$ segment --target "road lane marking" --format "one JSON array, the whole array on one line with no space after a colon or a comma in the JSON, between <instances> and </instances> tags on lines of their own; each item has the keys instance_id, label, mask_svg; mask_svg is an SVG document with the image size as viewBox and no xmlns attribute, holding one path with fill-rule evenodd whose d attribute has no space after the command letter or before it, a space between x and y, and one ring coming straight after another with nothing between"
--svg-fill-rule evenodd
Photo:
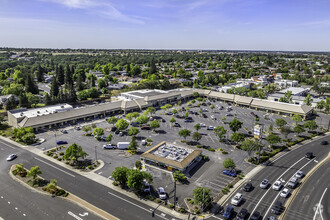
<instances>
[{"instance_id":1,"label":"road lane marking","mask_svg":"<svg viewBox=\"0 0 330 220\"><path fill-rule=\"evenodd\" d=\"M271 204L266 212L267 213L263 216L267 216L268 213L271 208L278 197L279 197L281 190L280 191L275 198ZM314 160L312 160L310 161L301 167L299 170L301 170L305 167L310 163ZM283 188L290 182L288 181L284 184ZM294 173L291 177L290 179L295 176L296 173Z\"/></svg>"},{"instance_id":2,"label":"road lane marking","mask_svg":"<svg viewBox=\"0 0 330 220\"><path fill-rule=\"evenodd\" d=\"M255 213L254 212L257 208L260 203L266 195L272 188L271 185L269 188L261 198L251 213ZM303 157L300 159L295 163L291 166L283 173L282 174L281 176L276 179L278 179L282 178L282 176L286 173L294 166L306 157Z\"/></svg>"},{"instance_id":3,"label":"road lane marking","mask_svg":"<svg viewBox=\"0 0 330 220\"><path fill-rule=\"evenodd\" d=\"M68 214L75 218L75 219L80 220L84 220L78 216L70 211L68 211Z\"/></svg>"},{"instance_id":4,"label":"road lane marking","mask_svg":"<svg viewBox=\"0 0 330 220\"><path fill-rule=\"evenodd\" d=\"M318 210L320 210L320 208L321 202L328 188L326 188L321 197L316 210L314 215L313 220L315 220L316 216L318 212ZM322 220L323 220L323 216L321 211L320 211L320 215Z\"/></svg>"},{"instance_id":5,"label":"road lane marking","mask_svg":"<svg viewBox=\"0 0 330 220\"><path fill-rule=\"evenodd\" d=\"M48 165L54 168L67 174L73 177L75 177L75 176L57 167L51 164L47 163L47 162L35 157L33 158Z\"/></svg>"},{"instance_id":6,"label":"road lane marking","mask_svg":"<svg viewBox=\"0 0 330 220\"><path fill-rule=\"evenodd\" d=\"M154 212L153 211L153 210L151 211L147 209L132 202L117 195L110 192L107 193L118 198L137 207L150 213ZM156 213L155 214L155 215L163 219L167 219L163 217L163 216Z\"/></svg>"},{"instance_id":7,"label":"road lane marking","mask_svg":"<svg viewBox=\"0 0 330 220\"><path fill-rule=\"evenodd\" d=\"M0 142L0 143L5 145L13 149L17 149L12 146L8 145L8 144L1 141Z\"/></svg>"}]
</instances>

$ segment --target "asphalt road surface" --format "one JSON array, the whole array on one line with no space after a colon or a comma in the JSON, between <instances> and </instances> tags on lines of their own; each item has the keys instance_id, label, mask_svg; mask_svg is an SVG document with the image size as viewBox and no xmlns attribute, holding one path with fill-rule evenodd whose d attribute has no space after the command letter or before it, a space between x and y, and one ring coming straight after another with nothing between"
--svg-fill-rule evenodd
<instances>
[{"instance_id":1,"label":"asphalt road surface","mask_svg":"<svg viewBox=\"0 0 330 220\"><path fill-rule=\"evenodd\" d=\"M293 149L292 151L279 157L270 165L261 170L251 181L251 182L254 187L253 191L249 192L244 192L241 187L231 196L233 196L238 192L243 194L243 202L238 207L234 207L236 214L243 208L246 208L251 215L254 211L258 211L265 219L271 215L275 216L271 212L271 208L277 200L281 201L284 206L286 198L279 197L280 191L275 191L271 186L276 180L280 180L285 188L289 179L294 176L297 171L302 170L306 174L320 161L328 155L329 151L329 146L319 144L323 140L330 141L330 135L319 139ZM270 183L267 189L261 189L259 186L263 179L268 179ZM312 160L309 160L304 157L307 151L312 151L315 156ZM225 208L230 205L231 197L226 201L224 209ZM319 193L323 193L324 187L322 188L318 188ZM303 210L303 212L308 214L308 210ZM292 189L290 189L291 193Z\"/></svg>"},{"instance_id":2,"label":"asphalt road surface","mask_svg":"<svg viewBox=\"0 0 330 220\"><path fill-rule=\"evenodd\" d=\"M53 198L50 196L43 195L35 192L11 178L8 173L11 165L18 163L26 163L26 160L23 159L24 155L24 150L17 149L11 145L7 146L0 142L0 217L7 220L32 219L75 219L79 220L94 219L101 219L83 208L69 201L57 197ZM6 157L12 153L18 153L20 157L10 162L6 161Z\"/></svg>"},{"instance_id":3,"label":"asphalt road surface","mask_svg":"<svg viewBox=\"0 0 330 220\"><path fill-rule=\"evenodd\" d=\"M150 216L153 208L104 186L85 177L60 166L23 149L22 149L2 140L0 142L0 149L3 149L1 155L1 176L8 176L10 179L8 172L10 164L19 163L23 163L26 168L29 169L34 166L38 165L42 171L42 177L49 180L54 179L58 180L58 185L73 194L79 197L101 209L120 219L176 219L174 217L156 210L155 217ZM16 153L19 157L8 164L6 168L4 164L8 162L4 160L10 153ZM35 208L26 206L24 212L27 215L32 212ZM44 207L40 210L49 210L57 206L49 206L44 202ZM1 205L0 211L2 216L9 215L9 211L3 210ZM19 194L23 195L25 194L18 193L12 196L15 200L19 200ZM27 196L25 201L29 203L31 199ZM79 213L83 213L79 210L75 210L74 214ZM41 218L36 217L35 219L45 219L44 216ZM64 207L67 206L63 203L60 207ZM2 181L3 177L1 177L1 184L5 181ZM67 217L64 219L71 219L73 218ZM67 210L63 214L67 215ZM52 216L57 216L54 212ZM33 198L32 203L36 202ZM35 210L34 213L38 213ZM13 219L17 219L14 216ZM10 219L6 217L5 219Z\"/></svg>"},{"instance_id":4,"label":"asphalt road surface","mask_svg":"<svg viewBox=\"0 0 330 220\"><path fill-rule=\"evenodd\" d=\"M283 219L293 220L297 219L306 220L321 220L330 219L330 194L329 190L330 186L330 181L329 177L330 169L330 159L320 167L309 178L304 184L297 194Z\"/></svg>"}]
</instances>

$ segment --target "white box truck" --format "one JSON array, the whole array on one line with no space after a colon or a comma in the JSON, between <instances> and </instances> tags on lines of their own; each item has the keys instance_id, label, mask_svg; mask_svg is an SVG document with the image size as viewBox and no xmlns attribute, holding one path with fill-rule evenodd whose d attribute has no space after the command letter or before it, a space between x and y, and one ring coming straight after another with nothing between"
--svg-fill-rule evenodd
<instances>
[{"instance_id":1,"label":"white box truck","mask_svg":"<svg viewBox=\"0 0 330 220\"><path fill-rule=\"evenodd\" d=\"M128 148L130 144L130 142L118 142L117 144L117 148L120 149L128 149Z\"/></svg>"}]
</instances>

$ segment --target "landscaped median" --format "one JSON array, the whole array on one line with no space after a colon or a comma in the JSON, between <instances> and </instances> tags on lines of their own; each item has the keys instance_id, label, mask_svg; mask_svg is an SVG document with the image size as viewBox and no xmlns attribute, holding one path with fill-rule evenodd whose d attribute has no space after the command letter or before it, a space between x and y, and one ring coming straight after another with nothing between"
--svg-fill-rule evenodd
<instances>
[{"instance_id":1,"label":"landscaped median","mask_svg":"<svg viewBox=\"0 0 330 220\"><path fill-rule=\"evenodd\" d=\"M70 194L63 189L57 186L57 180L53 179L49 181L44 179L38 175L42 173L42 172L38 166L33 167L29 170L25 169L23 164L16 164L11 167L10 171L10 175L15 179L28 185L37 191L44 193L48 193L54 196L59 196L66 197Z\"/></svg>"}]
</instances>

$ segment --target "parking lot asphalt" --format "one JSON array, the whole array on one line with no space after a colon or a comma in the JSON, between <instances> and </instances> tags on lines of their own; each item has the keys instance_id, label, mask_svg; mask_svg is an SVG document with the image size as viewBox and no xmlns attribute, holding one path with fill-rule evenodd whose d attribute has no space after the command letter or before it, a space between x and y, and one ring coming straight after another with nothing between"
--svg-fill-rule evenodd
<instances>
[{"instance_id":1,"label":"parking lot asphalt","mask_svg":"<svg viewBox=\"0 0 330 220\"><path fill-rule=\"evenodd\" d=\"M227 131L227 137L229 140L231 133L228 123L234 119L234 117L243 122L242 128L238 131L247 135L249 131L253 131L255 120L251 112L259 116L259 123L263 125L267 129L271 123L276 127L275 122L276 118L283 118L287 120L288 124L294 126L294 122L290 118L277 115L270 114L268 120L264 119L265 112L259 112L254 110L233 106L229 113L226 109L229 105L225 103L213 102L214 106L223 106L222 110L217 109L217 107L212 110L209 105L198 107L190 107L190 111L198 112L199 115L189 114L194 121L189 123L181 119L175 117L176 122L182 127L173 127L169 121L174 116L165 114L163 110L157 110L153 116L162 117L166 122L160 122L160 128L157 129L157 133L150 131L141 130L137 136L139 145L138 149L139 153L135 155L131 155L122 150L104 150L102 146L107 143L97 141L93 136L84 136L85 132L81 130L77 130L72 126L61 128L67 130L68 134L63 134L60 129L42 132L36 135L39 138L43 138L47 141L35 147L42 149L49 149L55 146L56 141L63 140L68 142L67 147L74 143L81 145L88 154L88 159L94 160L96 156L98 160L104 161L104 167L96 171L97 174L110 178L115 168L119 166L134 167L136 161L140 160L140 154L141 154L162 141L170 142L181 145L185 145L180 141L184 139L178 135L179 130L186 128L195 133L194 125L201 122L207 126L223 126ZM228 154L223 154L219 151L213 152L203 149L203 154L209 156L210 160L198 168L192 170L192 174L189 179L190 185L178 185L177 190L177 195L179 198L179 203L183 204L183 199L191 195L193 189L197 186L202 186L210 188L214 196L233 179L222 174L223 167L222 163L224 159L229 158L233 159L238 169L245 173L249 172L254 166L243 160L249 156L245 151L235 149L232 145L220 142L215 134L212 130L208 130L203 126L198 132L202 134L202 138L199 143L214 149L222 148L223 150L228 152ZM104 128L106 137L110 132L113 136L111 143L115 144L118 142L129 142L132 137L125 135L121 137L109 131L112 126L107 123L105 119L99 119L96 121L85 122L79 126L95 124L98 127ZM170 183L171 179L161 175L157 172L153 172L154 180L153 187L156 189L160 186ZM151 146L142 146L140 140L149 138L153 141ZM203 108L208 110L204 112L208 118L202 118L199 112ZM180 106L171 108L181 109L181 107L188 108L187 103ZM179 112L178 115L184 115L185 112ZM192 140L191 135L186 141ZM225 116L230 113L234 116ZM216 120L211 119L212 114ZM224 115L226 120L221 120ZM317 120L322 120L318 117Z\"/></svg>"}]
</instances>

